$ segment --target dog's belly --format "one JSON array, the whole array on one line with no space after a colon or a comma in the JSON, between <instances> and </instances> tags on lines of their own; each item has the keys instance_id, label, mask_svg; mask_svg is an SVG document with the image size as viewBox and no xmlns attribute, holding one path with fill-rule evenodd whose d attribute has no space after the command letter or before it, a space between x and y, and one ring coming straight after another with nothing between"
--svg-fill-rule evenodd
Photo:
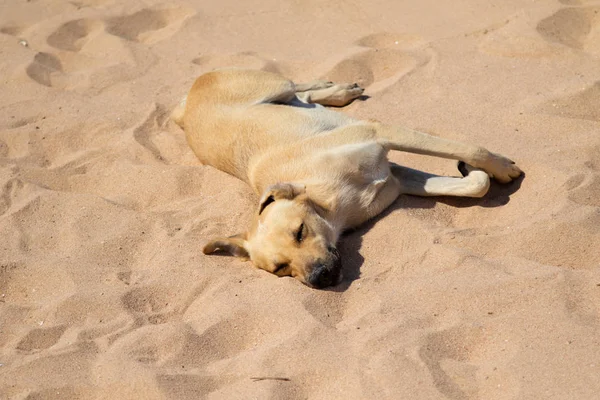
<instances>
[{"instance_id":1,"label":"dog's belly","mask_svg":"<svg viewBox=\"0 0 600 400\"><path fill-rule=\"evenodd\" d=\"M303 136L326 132L358 121L344 114L333 111L318 104L307 104L298 100L286 106L290 108L303 117L305 121L305 125L307 129L302 129L299 133Z\"/></svg>"}]
</instances>

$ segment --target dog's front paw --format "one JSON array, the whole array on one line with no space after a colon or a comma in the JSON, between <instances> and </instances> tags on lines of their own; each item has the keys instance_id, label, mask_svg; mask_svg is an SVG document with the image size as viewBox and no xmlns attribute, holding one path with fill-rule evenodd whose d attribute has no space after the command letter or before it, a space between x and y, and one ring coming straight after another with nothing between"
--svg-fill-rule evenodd
<instances>
[{"instance_id":1,"label":"dog's front paw","mask_svg":"<svg viewBox=\"0 0 600 400\"><path fill-rule=\"evenodd\" d=\"M334 86L338 89L335 94L343 99L348 102L353 100L359 97L364 91L364 89L360 87L356 82L352 84L338 84Z\"/></svg>"},{"instance_id":2,"label":"dog's front paw","mask_svg":"<svg viewBox=\"0 0 600 400\"><path fill-rule=\"evenodd\" d=\"M521 170L515 163L515 162L501 155L490 152L484 163L480 168L486 171L493 178L502 183L508 183L517 178L522 174Z\"/></svg>"},{"instance_id":3,"label":"dog's front paw","mask_svg":"<svg viewBox=\"0 0 600 400\"><path fill-rule=\"evenodd\" d=\"M330 81L326 81L319 79L318 79L308 83L296 85L296 90L299 91L304 92L310 90L317 90L326 89L331 87L336 84Z\"/></svg>"}]
</instances>

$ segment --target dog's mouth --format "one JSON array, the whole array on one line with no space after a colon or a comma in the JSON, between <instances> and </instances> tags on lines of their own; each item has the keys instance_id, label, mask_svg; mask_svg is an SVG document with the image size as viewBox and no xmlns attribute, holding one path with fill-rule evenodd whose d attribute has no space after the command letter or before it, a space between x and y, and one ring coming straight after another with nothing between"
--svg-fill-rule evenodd
<instances>
[{"instance_id":1,"label":"dog's mouth","mask_svg":"<svg viewBox=\"0 0 600 400\"><path fill-rule=\"evenodd\" d=\"M339 284L342 279L341 256L337 248L330 246L328 249L328 254L325 259L317 261L313 266L312 271L306 280L306 283L313 288L320 289Z\"/></svg>"}]
</instances>

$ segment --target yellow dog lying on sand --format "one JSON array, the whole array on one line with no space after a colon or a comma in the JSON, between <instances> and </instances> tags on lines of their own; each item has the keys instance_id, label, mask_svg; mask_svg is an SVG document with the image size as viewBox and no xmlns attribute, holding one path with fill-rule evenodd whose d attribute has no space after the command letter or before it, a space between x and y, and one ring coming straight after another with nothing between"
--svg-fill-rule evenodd
<instances>
[{"instance_id":1,"label":"yellow dog lying on sand","mask_svg":"<svg viewBox=\"0 0 600 400\"><path fill-rule=\"evenodd\" d=\"M237 177L250 185L260 196L259 206L248 233L211 240L203 249L206 254L221 250L236 256L249 258L255 266L280 276L292 276L315 289L337 284L342 279L341 258L336 246L340 234L345 230L359 225L382 212L402 193L423 196L454 196L481 197L487 193L491 176L504 184L521 175L520 169L509 159L478 146L443 139L405 128L385 125L377 122L357 120L324 107L346 105L362 94L363 90L358 85L316 81L306 84L297 84L277 74L261 71L231 69L209 72L197 78L188 95L173 112L172 119L184 129L189 144L200 161ZM389 164L387 154L391 149L458 160L462 162L462 178L438 176Z\"/></svg>"}]
</instances>

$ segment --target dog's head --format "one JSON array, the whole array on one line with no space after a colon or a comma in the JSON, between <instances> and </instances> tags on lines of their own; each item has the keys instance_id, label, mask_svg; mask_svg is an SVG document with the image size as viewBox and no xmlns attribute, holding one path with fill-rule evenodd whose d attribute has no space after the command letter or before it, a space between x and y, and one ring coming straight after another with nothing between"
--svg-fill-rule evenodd
<instances>
[{"instance_id":1,"label":"dog's head","mask_svg":"<svg viewBox=\"0 0 600 400\"><path fill-rule=\"evenodd\" d=\"M322 288L337 284L341 279L341 259L336 247L337 234L331 226L317 211L317 206L307 196L303 185L284 183L270 186L260 199L258 211L248 233L210 241L204 248L205 254L223 251L239 257L248 258L258 267L279 276L292 276L311 287Z\"/></svg>"}]
</instances>

